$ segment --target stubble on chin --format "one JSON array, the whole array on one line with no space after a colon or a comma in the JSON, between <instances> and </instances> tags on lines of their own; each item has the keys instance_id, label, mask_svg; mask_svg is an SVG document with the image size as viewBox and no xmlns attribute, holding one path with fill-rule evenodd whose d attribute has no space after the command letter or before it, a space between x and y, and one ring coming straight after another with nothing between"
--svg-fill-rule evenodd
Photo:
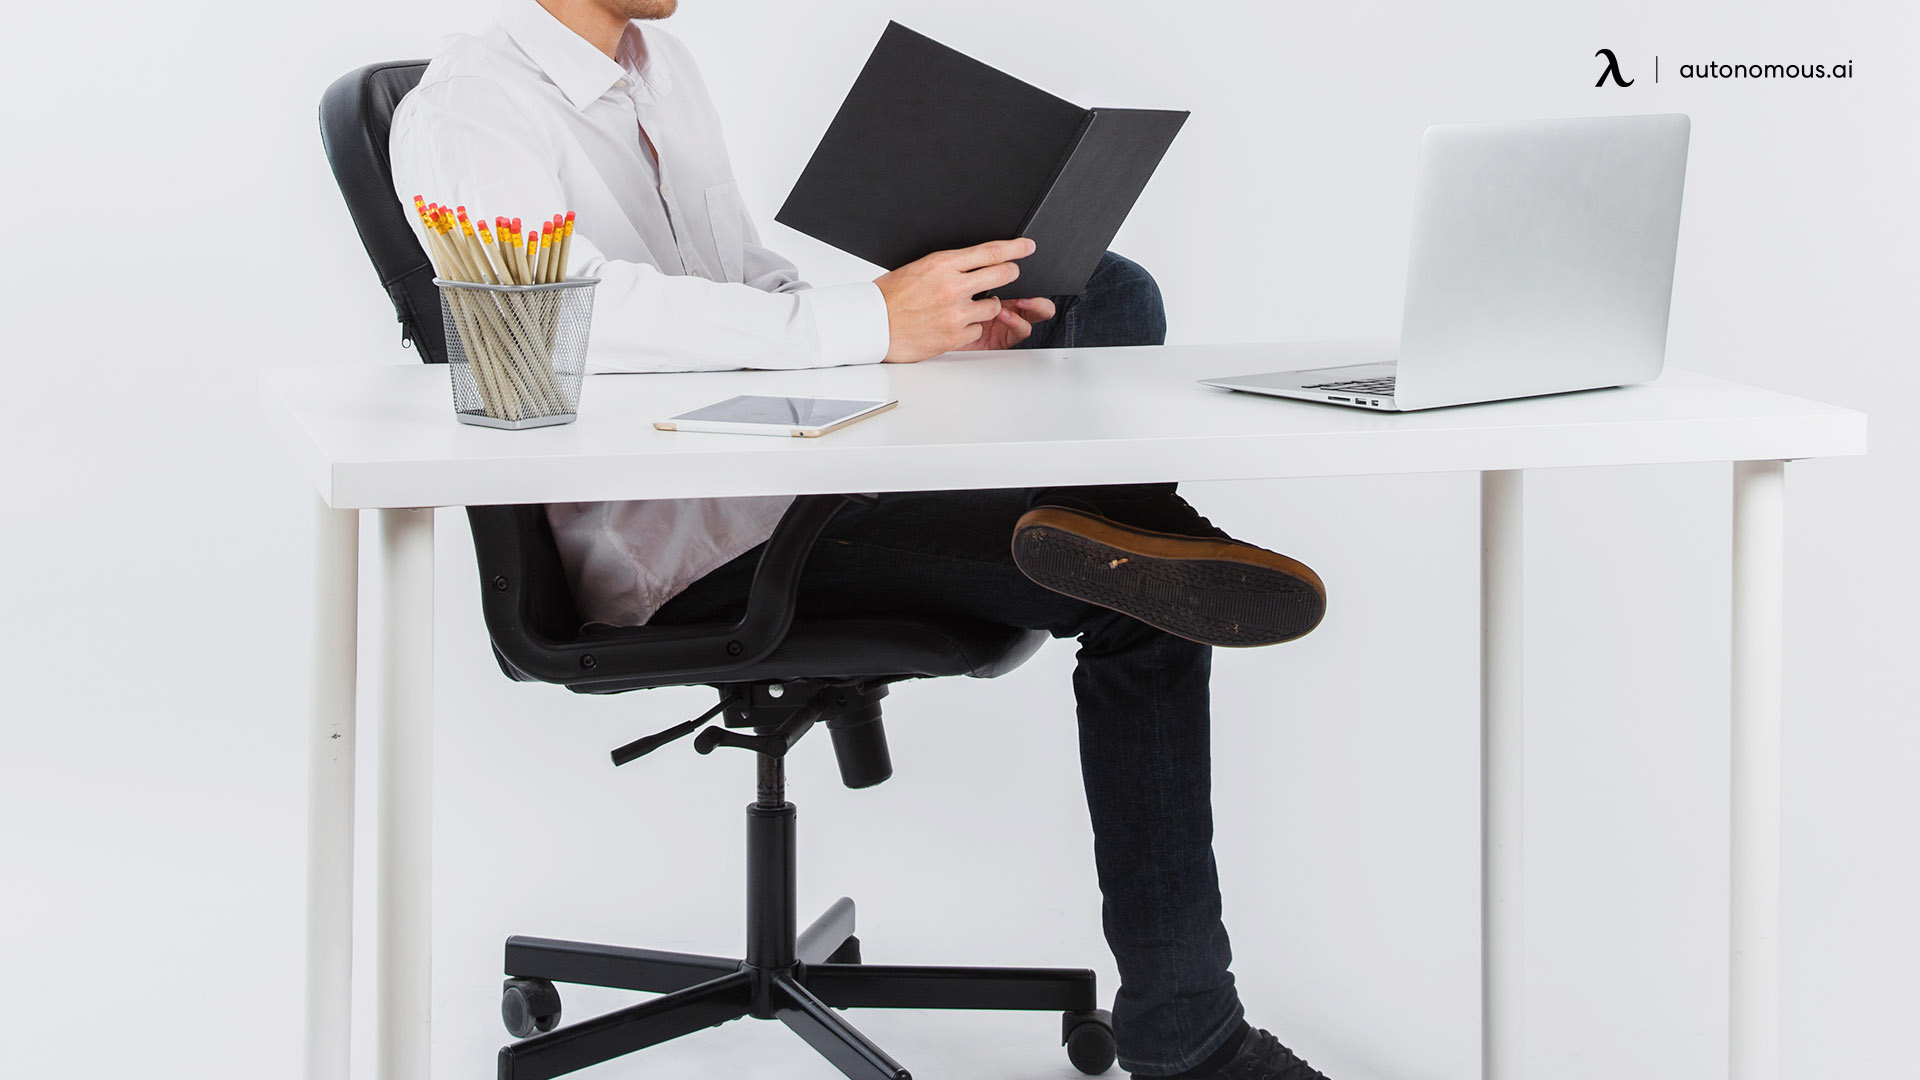
<instances>
[{"instance_id":1,"label":"stubble on chin","mask_svg":"<svg viewBox=\"0 0 1920 1080\"><path fill-rule=\"evenodd\" d=\"M634 20L659 20L672 16L677 9L678 0L622 0L621 7L626 18Z\"/></svg>"}]
</instances>

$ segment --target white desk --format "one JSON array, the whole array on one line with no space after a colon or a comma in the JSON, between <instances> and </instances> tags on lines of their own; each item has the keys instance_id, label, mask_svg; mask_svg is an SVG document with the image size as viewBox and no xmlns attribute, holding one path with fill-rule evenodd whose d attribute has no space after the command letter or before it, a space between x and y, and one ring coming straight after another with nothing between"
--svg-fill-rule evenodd
<instances>
[{"instance_id":1,"label":"white desk","mask_svg":"<svg viewBox=\"0 0 1920 1080\"><path fill-rule=\"evenodd\" d=\"M1484 1077L1518 1080L1521 1042L1521 471L1528 468L1733 461L1731 1080L1779 1078L1779 820L1784 465L1788 459L1865 453L1866 417L1856 412L1674 370L1653 385L1396 416L1200 388L1205 377L1377 358L1384 345L1213 346L972 354L912 365L811 371L596 377L587 382L577 424L516 433L474 428L453 421L446 370L422 365L268 370L262 402L319 494L314 534L315 680L311 713L306 1077L313 1080L348 1077L359 509L378 510L383 656L377 678L383 738L376 872L376 1057L379 1080L425 1080L429 1075L433 514L412 508L485 504L1469 471L1482 472L1482 632ZM649 422L738 392L899 397L900 408L817 441L656 432Z\"/></svg>"}]
</instances>

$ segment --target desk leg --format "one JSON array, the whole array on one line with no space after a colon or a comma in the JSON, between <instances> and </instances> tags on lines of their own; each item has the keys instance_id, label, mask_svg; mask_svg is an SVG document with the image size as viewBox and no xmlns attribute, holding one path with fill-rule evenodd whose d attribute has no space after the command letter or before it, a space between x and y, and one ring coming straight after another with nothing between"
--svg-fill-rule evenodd
<instances>
[{"instance_id":1,"label":"desk leg","mask_svg":"<svg viewBox=\"0 0 1920 1080\"><path fill-rule=\"evenodd\" d=\"M377 917L376 1074L377 1080L428 1080L430 1064L431 964L433 636L434 518L432 510L380 510L382 657L379 694L382 731L378 774L379 807L376 900Z\"/></svg>"},{"instance_id":2,"label":"desk leg","mask_svg":"<svg viewBox=\"0 0 1920 1080\"><path fill-rule=\"evenodd\" d=\"M1523 472L1512 470L1482 473L1481 745L1482 851L1482 1049L1484 1080L1514 1080L1522 1075L1524 1047L1522 922L1523 818Z\"/></svg>"},{"instance_id":3,"label":"desk leg","mask_svg":"<svg viewBox=\"0 0 1920 1080\"><path fill-rule=\"evenodd\" d=\"M1781 959L1780 955L1782 664L1784 633L1784 461L1753 461L1734 464L1732 560L1730 999L1729 1073L1732 1080L1777 1080L1780 1076Z\"/></svg>"},{"instance_id":4,"label":"desk leg","mask_svg":"<svg viewBox=\"0 0 1920 1080\"><path fill-rule=\"evenodd\" d=\"M331 509L316 497L312 513L312 593L314 606L307 747L308 789L307 829L304 1077L308 1080L347 1080L350 1068L355 732L358 554L358 511Z\"/></svg>"}]
</instances>

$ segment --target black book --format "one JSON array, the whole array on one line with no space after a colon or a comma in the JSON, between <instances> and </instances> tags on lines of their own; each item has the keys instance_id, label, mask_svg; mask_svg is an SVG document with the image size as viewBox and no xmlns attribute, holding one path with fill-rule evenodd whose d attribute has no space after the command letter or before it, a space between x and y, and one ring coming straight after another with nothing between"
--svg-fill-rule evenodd
<instances>
[{"instance_id":1,"label":"black book","mask_svg":"<svg viewBox=\"0 0 1920 1080\"><path fill-rule=\"evenodd\" d=\"M1022 236L1034 239L1037 252L1021 262L1021 278L995 294L1005 298L1078 295L1189 114L1177 111L1081 108L895 23L890 23L775 220L889 270L934 252Z\"/></svg>"}]
</instances>

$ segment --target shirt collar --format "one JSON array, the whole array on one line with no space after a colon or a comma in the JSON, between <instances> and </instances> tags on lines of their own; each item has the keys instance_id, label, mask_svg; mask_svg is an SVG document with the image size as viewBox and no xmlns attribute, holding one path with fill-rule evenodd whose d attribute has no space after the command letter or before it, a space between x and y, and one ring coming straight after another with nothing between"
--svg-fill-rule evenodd
<instances>
[{"instance_id":1,"label":"shirt collar","mask_svg":"<svg viewBox=\"0 0 1920 1080\"><path fill-rule=\"evenodd\" d=\"M624 80L638 79L637 89L659 98L671 90L670 77L656 50L636 23L629 23L619 51L626 63L616 62L563 24L534 0L503 0L498 23L577 109L584 109Z\"/></svg>"}]
</instances>

